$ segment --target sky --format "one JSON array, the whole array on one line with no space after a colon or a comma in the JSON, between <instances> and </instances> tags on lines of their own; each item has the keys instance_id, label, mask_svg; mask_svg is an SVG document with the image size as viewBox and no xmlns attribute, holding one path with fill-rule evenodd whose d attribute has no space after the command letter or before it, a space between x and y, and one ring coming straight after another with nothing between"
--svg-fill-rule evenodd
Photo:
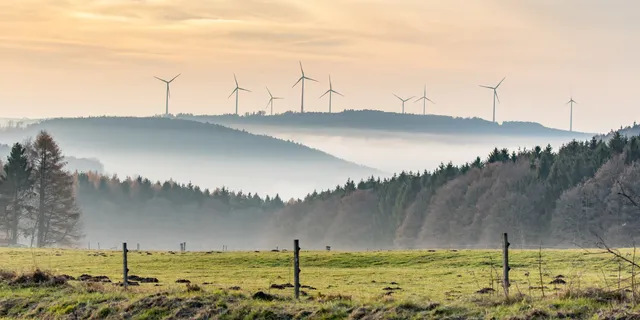
<instances>
[{"instance_id":1,"label":"sky","mask_svg":"<svg viewBox=\"0 0 640 320\"><path fill-rule=\"evenodd\" d=\"M241 86L252 91L240 93L240 113L264 110L269 97L265 87L284 99L275 102L275 113L300 109L300 87L292 88L300 74L299 60L303 64L306 75L320 82L306 84L305 111L328 111L328 99L318 97L328 89L329 74L335 90L345 95L333 98L333 110L370 109L399 112L402 106L393 93L402 97L421 96L425 84L435 105L428 105L428 112L445 116L492 118L492 93L478 85L494 85L506 77L498 92L500 99L496 112L498 121L536 121L547 126L566 129L569 125L569 106L565 104L572 94L578 104L574 108L574 131L605 132L638 119L634 90L640 85L640 45L636 36L640 30L640 2L617 0L445 0L67 0L1 0L0 5L0 110L0 117L42 117L106 115L143 116L165 113L165 85L152 77L170 78L181 73L171 86L170 113L218 114L234 112L235 100L228 97L234 87L234 72ZM422 113L422 103L407 102L407 112Z\"/></svg>"}]
</instances>

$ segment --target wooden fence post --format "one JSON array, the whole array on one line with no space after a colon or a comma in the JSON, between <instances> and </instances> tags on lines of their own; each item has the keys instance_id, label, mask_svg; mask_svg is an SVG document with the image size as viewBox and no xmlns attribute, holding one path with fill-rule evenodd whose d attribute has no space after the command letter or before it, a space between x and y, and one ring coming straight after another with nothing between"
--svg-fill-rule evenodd
<instances>
[{"instance_id":1,"label":"wooden fence post","mask_svg":"<svg viewBox=\"0 0 640 320\"><path fill-rule=\"evenodd\" d=\"M294 288L295 298L299 300L300 288L300 280L299 275L300 271L299 266L299 253L300 249L299 244L299 240L295 238L294 243Z\"/></svg>"},{"instance_id":2,"label":"wooden fence post","mask_svg":"<svg viewBox=\"0 0 640 320\"><path fill-rule=\"evenodd\" d=\"M128 268L127 255L128 251L127 247L127 243L126 242L122 244L123 250L123 285L126 291L128 288Z\"/></svg>"},{"instance_id":3,"label":"wooden fence post","mask_svg":"<svg viewBox=\"0 0 640 320\"><path fill-rule=\"evenodd\" d=\"M507 233L504 233L503 236L503 285L505 296L506 297L510 296L509 295L509 272L510 270L508 258L508 251L509 246L508 237Z\"/></svg>"}]
</instances>

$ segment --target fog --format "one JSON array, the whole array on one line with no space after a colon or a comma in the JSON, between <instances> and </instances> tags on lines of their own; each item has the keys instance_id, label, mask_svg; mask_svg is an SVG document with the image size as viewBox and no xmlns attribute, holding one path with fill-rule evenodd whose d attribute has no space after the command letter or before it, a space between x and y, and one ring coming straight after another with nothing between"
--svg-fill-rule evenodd
<instances>
[{"instance_id":1,"label":"fog","mask_svg":"<svg viewBox=\"0 0 640 320\"><path fill-rule=\"evenodd\" d=\"M473 161L478 155L483 161L494 148L507 148L511 151L522 149L531 149L538 145L544 148L548 143L556 150L562 145L569 142L573 139L582 140L587 140L591 138L589 134L576 133L572 135L559 137L549 136L504 136L480 134L476 135L455 135L395 132L370 130L322 130L290 128L281 128L270 126L232 125L232 128L243 129L256 134L264 134L283 139L294 141L336 156L343 159L367 166L376 168L388 173L398 173L402 171L415 171L433 170L442 163L447 163L451 161L454 165L458 165Z\"/></svg>"}]
</instances>

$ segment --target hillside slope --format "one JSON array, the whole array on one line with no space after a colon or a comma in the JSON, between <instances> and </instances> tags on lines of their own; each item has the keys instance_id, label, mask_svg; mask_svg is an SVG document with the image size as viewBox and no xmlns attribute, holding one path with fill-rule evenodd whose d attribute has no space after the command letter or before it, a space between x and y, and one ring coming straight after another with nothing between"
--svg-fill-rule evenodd
<instances>
[{"instance_id":1,"label":"hillside slope","mask_svg":"<svg viewBox=\"0 0 640 320\"><path fill-rule=\"evenodd\" d=\"M295 143L227 128L223 126L176 119L99 117L93 118L53 119L30 125L25 128L9 128L0 132L0 141L10 143L34 136L41 130L46 130L52 134L65 152L76 156L96 158L105 164L105 171L123 176L143 175L155 180L167 180L172 178L181 181L190 181L204 187L215 187L225 185L236 190L248 189L260 193L278 193L299 197L300 190L319 189L332 186L350 177L358 178L380 173L379 171L342 160L323 152Z\"/></svg>"},{"instance_id":2,"label":"hillside slope","mask_svg":"<svg viewBox=\"0 0 640 320\"><path fill-rule=\"evenodd\" d=\"M540 124L531 122L504 122L500 124L477 118L460 118L447 116L431 115L402 114L371 110L348 110L338 113L319 113L315 112L299 113L289 112L271 116L256 114L238 117L234 115L201 115L177 114L177 118L208 122L226 125L235 125L270 126L324 130L329 129L356 129L407 132L411 133L472 134L517 136L558 136L575 138L586 134L544 127Z\"/></svg>"}]
</instances>

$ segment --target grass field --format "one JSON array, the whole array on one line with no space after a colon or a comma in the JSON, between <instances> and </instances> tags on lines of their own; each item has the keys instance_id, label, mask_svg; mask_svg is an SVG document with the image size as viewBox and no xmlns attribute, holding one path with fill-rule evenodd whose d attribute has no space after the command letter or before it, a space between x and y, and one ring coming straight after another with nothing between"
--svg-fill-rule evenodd
<instances>
[{"instance_id":1,"label":"grass field","mask_svg":"<svg viewBox=\"0 0 640 320\"><path fill-rule=\"evenodd\" d=\"M293 288L273 289L270 285L292 283L292 252L195 252L181 253L134 251L129 252L129 275L158 278L159 284L146 283L130 287L128 292L110 283L99 284L73 281L61 286L19 285L4 281L0 284L0 317L12 318L65 319L86 318L183 319L291 319L295 318L328 319L487 318L525 318L566 317L585 318L632 313L636 308L631 298L621 301L618 287L629 287L632 270L629 264L620 263L601 251L567 250L542 250L542 272L539 271L539 251L510 251L511 278L510 299L505 299L504 294L497 284L502 273L501 251L466 250L456 251L439 250L435 252L418 251L360 252L301 252L301 284L315 289L304 288L306 295L299 301L292 300ZM75 277L85 274L108 276L114 283L122 280L122 253L118 251L0 249L0 269L20 273L31 273L37 268L59 275L65 274ZM253 295L261 290L275 301L253 299ZM177 279L187 279L200 290L176 283ZM479 289L495 287L496 292L487 294L476 293ZM560 274L566 284L549 284ZM622 250L622 254L632 259L632 250ZM546 297L539 288L541 273Z\"/></svg>"}]
</instances>

